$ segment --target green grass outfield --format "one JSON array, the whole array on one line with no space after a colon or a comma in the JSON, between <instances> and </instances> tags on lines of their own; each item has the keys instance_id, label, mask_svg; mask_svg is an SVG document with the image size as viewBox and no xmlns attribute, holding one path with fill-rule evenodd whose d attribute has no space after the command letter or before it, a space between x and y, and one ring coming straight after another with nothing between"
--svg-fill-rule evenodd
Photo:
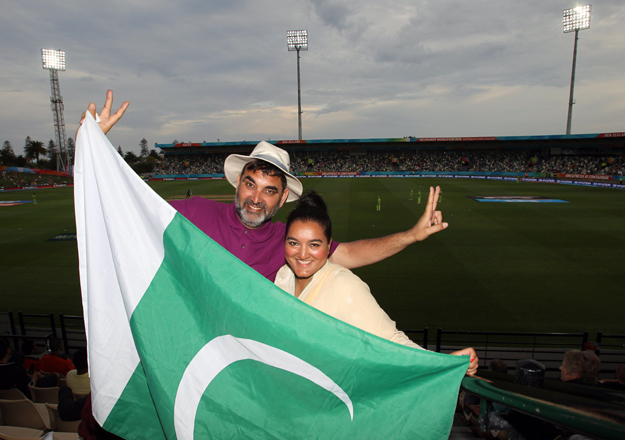
<instances>
[{"instance_id":1,"label":"green grass outfield","mask_svg":"<svg viewBox=\"0 0 625 440\"><path fill-rule=\"evenodd\" d=\"M589 332L625 333L625 268L622 260L625 241L625 190L549 184L458 179L386 178L304 179L305 188L314 189L325 197L333 220L335 241L346 241L381 236L409 228L422 215L429 185L442 185L443 200L439 207L450 228L385 261L356 271L368 284L381 305L402 329L441 328L449 330ZM76 242L46 242L55 235L75 231L71 188L0 193L0 200L30 200L34 191L39 203L0 208L0 260L2 289L0 311L81 314ZM152 182L151 186L165 198L183 197L190 187L194 194L232 200L233 190L225 180ZM479 203L466 196L543 196L565 200L571 203ZM293 204L282 208L276 219L283 221ZM423 193L422 205L417 205L416 196L419 188ZM382 200L382 210L378 213L375 208L378 195ZM413 201L408 200L411 187L415 194Z\"/></svg>"}]
</instances>

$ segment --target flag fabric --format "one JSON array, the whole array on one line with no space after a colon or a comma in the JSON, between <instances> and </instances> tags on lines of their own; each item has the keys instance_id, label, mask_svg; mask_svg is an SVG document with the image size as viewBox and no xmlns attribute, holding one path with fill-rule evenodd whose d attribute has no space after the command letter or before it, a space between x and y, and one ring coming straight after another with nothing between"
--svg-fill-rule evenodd
<instances>
[{"instance_id":1,"label":"flag fabric","mask_svg":"<svg viewBox=\"0 0 625 440\"><path fill-rule=\"evenodd\" d=\"M126 439L263 439L342 438L445 439L449 436L460 383L469 363L468 356L451 356L402 346L377 337L328 316L287 294L214 242L166 203L124 162L89 113L78 133L75 169L75 203L81 286L87 335L94 418L106 429Z\"/></svg>"}]
</instances>

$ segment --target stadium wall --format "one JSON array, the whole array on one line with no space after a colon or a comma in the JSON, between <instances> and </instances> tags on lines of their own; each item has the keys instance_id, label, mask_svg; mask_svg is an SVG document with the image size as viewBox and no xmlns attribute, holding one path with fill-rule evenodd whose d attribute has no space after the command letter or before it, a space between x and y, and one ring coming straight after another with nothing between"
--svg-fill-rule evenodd
<instances>
[{"instance_id":1,"label":"stadium wall","mask_svg":"<svg viewBox=\"0 0 625 440\"><path fill-rule=\"evenodd\" d=\"M441 172L309 172L307 173L295 173L300 178L357 178L380 177L403 178L430 178L434 177L445 178L458 178L517 181L551 183L586 186L591 186L624 189L623 176L613 176L557 173L552 177L547 177L545 173L479 172L455 172L451 173ZM225 174L198 174L194 175L156 175L150 178L144 178L145 181L203 180L225 179Z\"/></svg>"}]
</instances>

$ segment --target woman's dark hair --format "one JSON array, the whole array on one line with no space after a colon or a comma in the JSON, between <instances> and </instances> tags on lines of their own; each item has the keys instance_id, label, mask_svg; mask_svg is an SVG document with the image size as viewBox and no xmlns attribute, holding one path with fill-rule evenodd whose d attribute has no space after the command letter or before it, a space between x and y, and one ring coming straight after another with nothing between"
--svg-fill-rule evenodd
<instances>
[{"instance_id":1,"label":"woman's dark hair","mask_svg":"<svg viewBox=\"0 0 625 440\"><path fill-rule=\"evenodd\" d=\"M299 199L296 207L289 215L286 224L287 235L292 223L296 221L309 222L315 222L322 226L324 233L328 242L332 239L332 227L331 220L327 212L327 207L322 197L313 190L308 190Z\"/></svg>"}]
</instances>

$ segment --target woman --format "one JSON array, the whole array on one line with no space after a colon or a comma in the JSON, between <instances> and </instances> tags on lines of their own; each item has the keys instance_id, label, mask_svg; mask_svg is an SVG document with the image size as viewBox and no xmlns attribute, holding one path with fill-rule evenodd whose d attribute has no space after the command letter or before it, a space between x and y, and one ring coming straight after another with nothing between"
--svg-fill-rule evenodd
<instances>
[{"instance_id":1,"label":"woman","mask_svg":"<svg viewBox=\"0 0 625 440\"><path fill-rule=\"evenodd\" d=\"M308 191L300 199L297 206L290 214L286 223L285 256L287 264L280 269L276 275L275 284L287 292L325 313L370 333L400 344L423 349L412 341L402 332L397 329L395 324L379 306L370 292L368 285L349 270L328 260L332 238L331 223L324 200L315 191ZM477 370L478 359L472 347L452 353L456 355L471 355L471 362L466 374L473 376Z\"/></svg>"}]
</instances>

